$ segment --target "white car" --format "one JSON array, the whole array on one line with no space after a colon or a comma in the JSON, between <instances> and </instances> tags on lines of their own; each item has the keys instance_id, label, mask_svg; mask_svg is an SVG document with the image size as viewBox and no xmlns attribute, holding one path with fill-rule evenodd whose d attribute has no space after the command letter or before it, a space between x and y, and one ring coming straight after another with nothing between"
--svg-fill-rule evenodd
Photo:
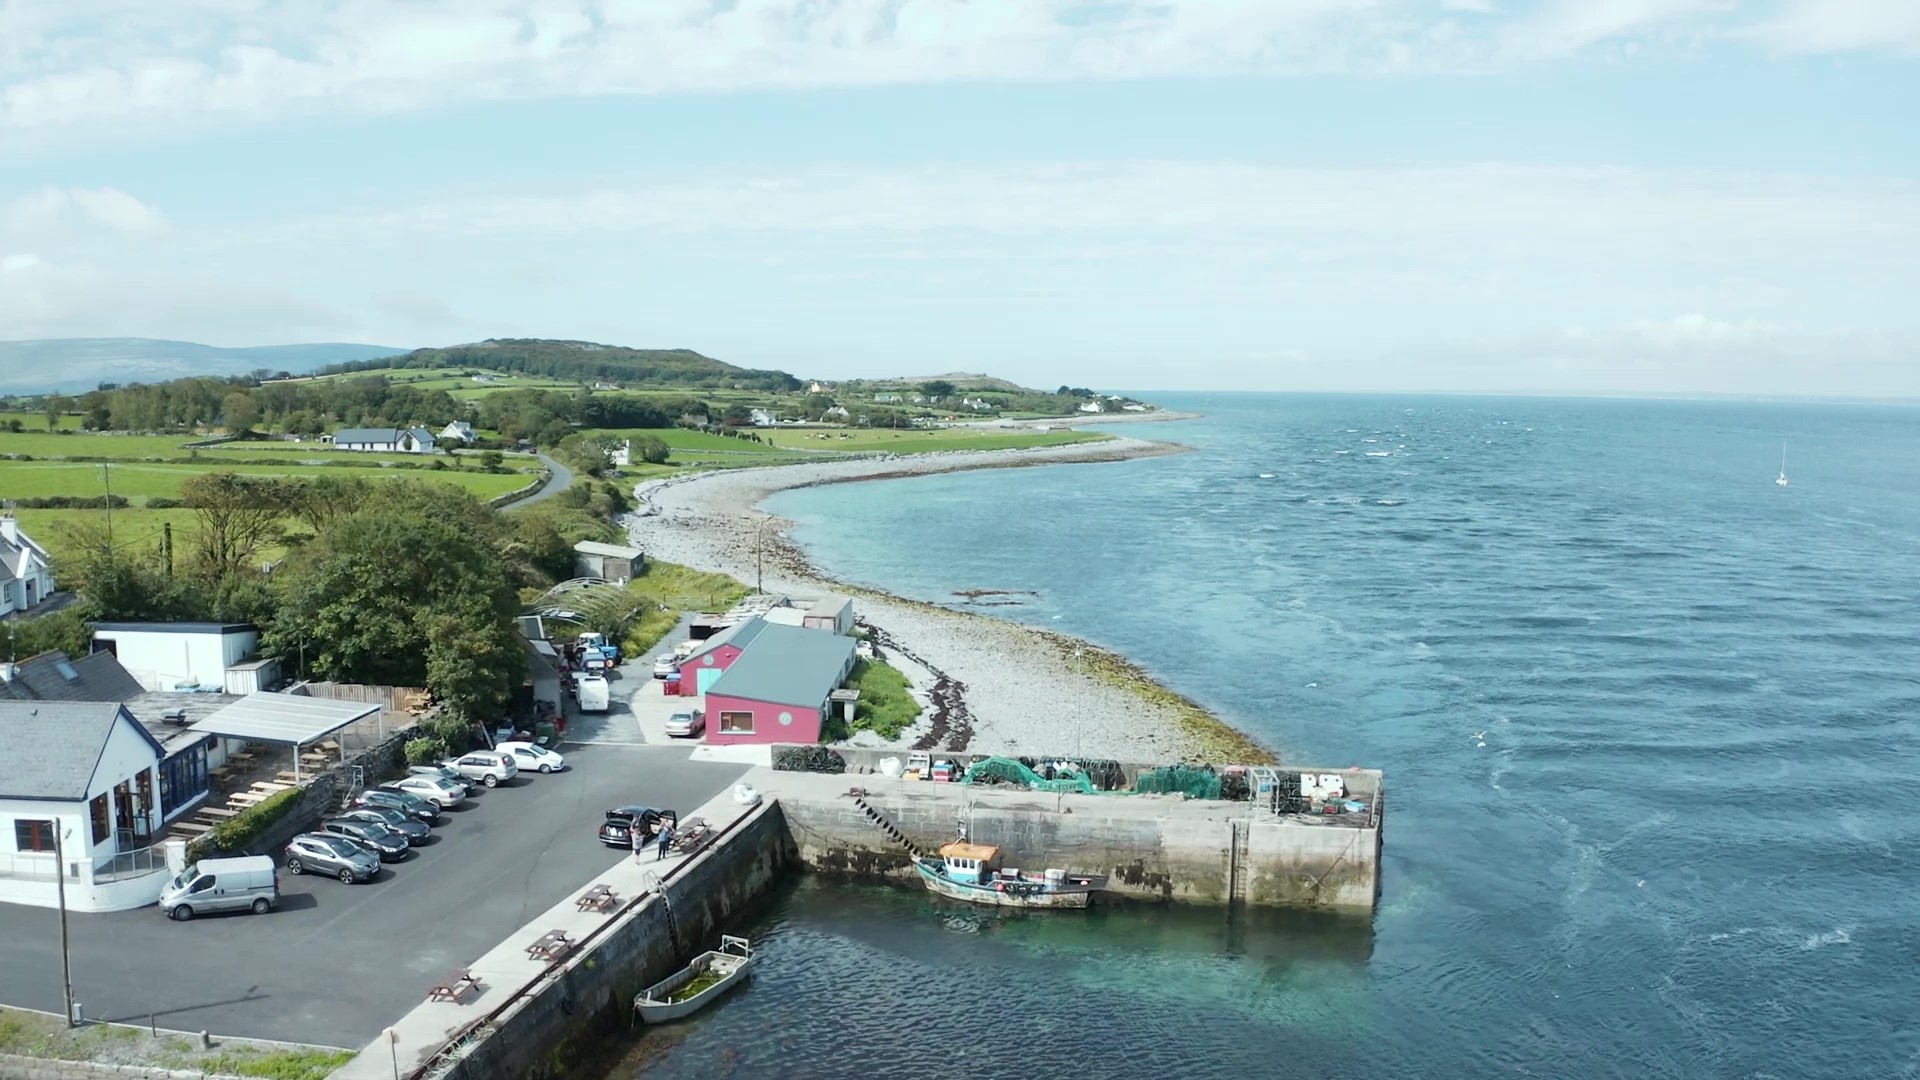
<instances>
[{"instance_id":1,"label":"white car","mask_svg":"<svg viewBox=\"0 0 1920 1080\"><path fill-rule=\"evenodd\" d=\"M445 764L470 780L475 780L490 788L511 780L518 774L518 766L512 756L495 750L472 751L455 759L450 759Z\"/></svg>"},{"instance_id":2,"label":"white car","mask_svg":"<svg viewBox=\"0 0 1920 1080\"><path fill-rule=\"evenodd\" d=\"M704 713L699 710L674 712L666 721L665 732L669 737L689 737L703 734L705 725Z\"/></svg>"},{"instance_id":3,"label":"white car","mask_svg":"<svg viewBox=\"0 0 1920 1080\"><path fill-rule=\"evenodd\" d=\"M406 792L444 808L457 805L467 798L464 784L438 777L411 774L381 786L386 789Z\"/></svg>"},{"instance_id":4,"label":"white car","mask_svg":"<svg viewBox=\"0 0 1920 1080\"><path fill-rule=\"evenodd\" d=\"M664 655L656 658L653 671L653 678L664 680L678 677L680 673L680 666L675 657Z\"/></svg>"},{"instance_id":5,"label":"white car","mask_svg":"<svg viewBox=\"0 0 1920 1080\"><path fill-rule=\"evenodd\" d=\"M566 761L563 755L528 742L502 742L496 747L497 751L510 755L521 769L531 768L543 773L551 773L560 771L566 768Z\"/></svg>"}]
</instances>

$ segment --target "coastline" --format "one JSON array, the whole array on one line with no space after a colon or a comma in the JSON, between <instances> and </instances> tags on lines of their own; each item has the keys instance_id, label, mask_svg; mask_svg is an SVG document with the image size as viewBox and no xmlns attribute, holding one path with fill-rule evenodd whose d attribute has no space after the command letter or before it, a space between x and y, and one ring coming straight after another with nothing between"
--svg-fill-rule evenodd
<instances>
[{"instance_id":1,"label":"coastline","mask_svg":"<svg viewBox=\"0 0 1920 1080\"><path fill-rule=\"evenodd\" d=\"M727 470L645 481L635 487L638 509L623 521L633 542L653 557L754 582L757 542L763 543L765 590L807 597L835 591L858 598L857 611L875 632L876 645L930 706L920 719L896 741L859 731L850 743L858 746L1034 755L1071 754L1147 763L1173 761L1255 763L1277 760L1275 753L1163 684L1120 654L1064 634L833 580L814 566L786 534L793 523L757 508L775 492L798 488L993 468L1112 462L1192 452L1188 447L1118 435L1104 442L1018 450L960 451Z\"/></svg>"}]
</instances>

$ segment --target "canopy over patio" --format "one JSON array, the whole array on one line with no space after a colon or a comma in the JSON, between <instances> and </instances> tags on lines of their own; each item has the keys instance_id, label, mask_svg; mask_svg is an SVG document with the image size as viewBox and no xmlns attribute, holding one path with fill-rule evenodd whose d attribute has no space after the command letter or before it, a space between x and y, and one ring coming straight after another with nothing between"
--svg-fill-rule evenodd
<instances>
[{"instance_id":1,"label":"canopy over patio","mask_svg":"<svg viewBox=\"0 0 1920 1080\"><path fill-rule=\"evenodd\" d=\"M296 777L300 770L299 748L314 743L343 728L380 711L380 704L317 698L287 693L262 691L253 693L191 725L189 730L250 742L293 745Z\"/></svg>"}]
</instances>

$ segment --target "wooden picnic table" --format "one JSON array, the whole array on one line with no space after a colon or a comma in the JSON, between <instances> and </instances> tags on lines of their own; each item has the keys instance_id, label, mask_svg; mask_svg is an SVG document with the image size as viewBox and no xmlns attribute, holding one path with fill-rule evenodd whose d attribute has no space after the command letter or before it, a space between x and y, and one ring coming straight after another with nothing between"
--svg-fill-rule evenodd
<instances>
[{"instance_id":1,"label":"wooden picnic table","mask_svg":"<svg viewBox=\"0 0 1920 1080\"><path fill-rule=\"evenodd\" d=\"M448 1001L458 1004L466 989L478 990L480 986L479 980L465 967L455 969L430 987L428 994L428 1001Z\"/></svg>"},{"instance_id":2,"label":"wooden picnic table","mask_svg":"<svg viewBox=\"0 0 1920 1080\"><path fill-rule=\"evenodd\" d=\"M529 959L552 962L562 959L575 944L563 930L555 929L547 932L539 939L525 948Z\"/></svg>"},{"instance_id":3,"label":"wooden picnic table","mask_svg":"<svg viewBox=\"0 0 1920 1080\"><path fill-rule=\"evenodd\" d=\"M601 883L592 886L577 899L577 909L581 911L594 910L604 912L610 909L618 900L618 894L608 885Z\"/></svg>"},{"instance_id":4,"label":"wooden picnic table","mask_svg":"<svg viewBox=\"0 0 1920 1080\"><path fill-rule=\"evenodd\" d=\"M176 821L171 827L176 830L196 835L210 832L214 826L205 823L186 821Z\"/></svg>"},{"instance_id":5,"label":"wooden picnic table","mask_svg":"<svg viewBox=\"0 0 1920 1080\"><path fill-rule=\"evenodd\" d=\"M289 783L297 783L300 779L293 771L287 770L282 770L276 774L276 779L282 781Z\"/></svg>"},{"instance_id":6,"label":"wooden picnic table","mask_svg":"<svg viewBox=\"0 0 1920 1080\"><path fill-rule=\"evenodd\" d=\"M228 801L230 805L246 809L265 801L266 796L252 792L239 792L230 795Z\"/></svg>"},{"instance_id":7,"label":"wooden picnic table","mask_svg":"<svg viewBox=\"0 0 1920 1080\"><path fill-rule=\"evenodd\" d=\"M237 811L208 806L200 808L197 812L198 816L219 819L227 819L237 816Z\"/></svg>"},{"instance_id":8,"label":"wooden picnic table","mask_svg":"<svg viewBox=\"0 0 1920 1080\"><path fill-rule=\"evenodd\" d=\"M270 795L293 789L294 785L285 783L262 781L258 781L250 785L250 790Z\"/></svg>"}]
</instances>

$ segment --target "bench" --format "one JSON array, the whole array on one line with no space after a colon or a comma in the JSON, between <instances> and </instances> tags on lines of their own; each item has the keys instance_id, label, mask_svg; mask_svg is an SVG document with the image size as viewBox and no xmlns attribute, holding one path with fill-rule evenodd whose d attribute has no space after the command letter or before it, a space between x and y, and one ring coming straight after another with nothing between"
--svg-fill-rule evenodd
<instances>
[{"instance_id":1,"label":"bench","mask_svg":"<svg viewBox=\"0 0 1920 1080\"><path fill-rule=\"evenodd\" d=\"M203 807L197 812L197 816L212 819L216 821L233 818L240 812L216 807Z\"/></svg>"},{"instance_id":2,"label":"bench","mask_svg":"<svg viewBox=\"0 0 1920 1080\"><path fill-rule=\"evenodd\" d=\"M603 912L609 911L618 900L618 894L607 884L595 884L579 897L576 902L578 911L593 910Z\"/></svg>"},{"instance_id":3,"label":"bench","mask_svg":"<svg viewBox=\"0 0 1920 1080\"><path fill-rule=\"evenodd\" d=\"M477 991L480 987L479 980L466 968L457 968L430 987L427 996L429 1001L447 1001L460 1004L462 995L469 989Z\"/></svg>"},{"instance_id":4,"label":"bench","mask_svg":"<svg viewBox=\"0 0 1920 1080\"><path fill-rule=\"evenodd\" d=\"M266 796L251 792L241 792L230 795L228 800L229 805L238 807L242 809L246 809L265 801Z\"/></svg>"},{"instance_id":5,"label":"bench","mask_svg":"<svg viewBox=\"0 0 1920 1080\"><path fill-rule=\"evenodd\" d=\"M549 931L536 941L525 947L529 959L549 962L557 961L565 956L575 943L561 930L556 929Z\"/></svg>"},{"instance_id":6,"label":"bench","mask_svg":"<svg viewBox=\"0 0 1920 1080\"><path fill-rule=\"evenodd\" d=\"M193 835L198 835L210 832L214 825L199 822L183 821L174 822L171 829Z\"/></svg>"}]
</instances>

